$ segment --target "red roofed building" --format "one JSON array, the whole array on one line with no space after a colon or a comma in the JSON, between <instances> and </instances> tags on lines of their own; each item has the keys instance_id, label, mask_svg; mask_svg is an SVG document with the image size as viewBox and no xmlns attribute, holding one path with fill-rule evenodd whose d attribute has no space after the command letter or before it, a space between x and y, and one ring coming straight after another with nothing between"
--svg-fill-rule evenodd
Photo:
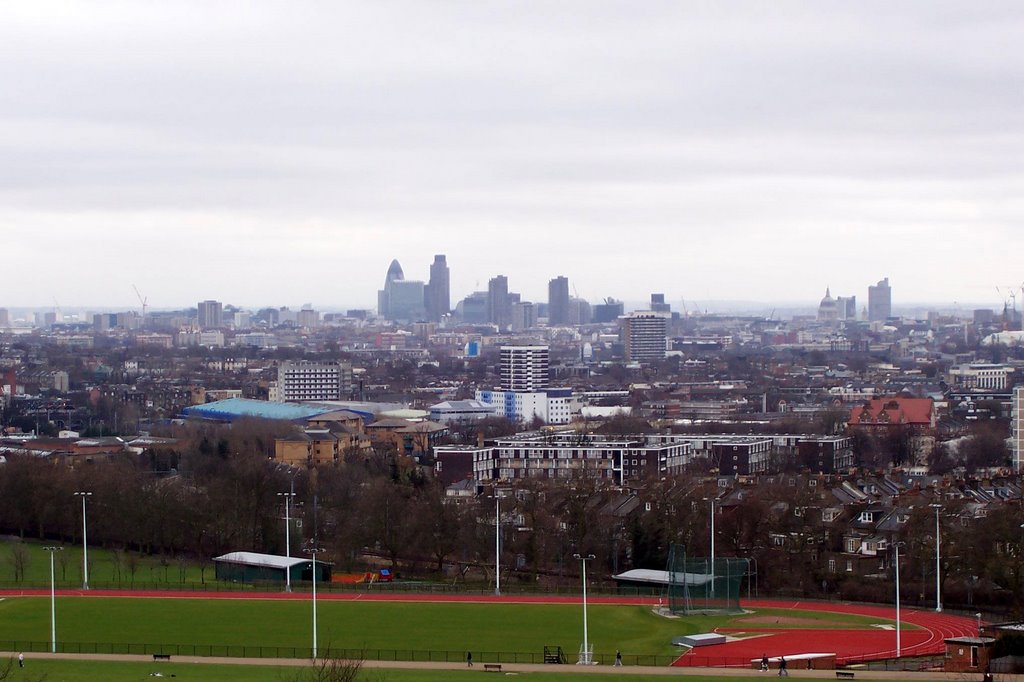
<instances>
[{"instance_id":1,"label":"red roofed building","mask_svg":"<svg viewBox=\"0 0 1024 682\"><path fill-rule=\"evenodd\" d=\"M934 401L930 398L881 397L869 400L853 408L848 423L849 430L863 430L877 437L891 437L897 432L906 432L910 439L915 459L920 463L929 453L934 446L935 440L934 434L936 423Z\"/></svg>"}]
</instances>

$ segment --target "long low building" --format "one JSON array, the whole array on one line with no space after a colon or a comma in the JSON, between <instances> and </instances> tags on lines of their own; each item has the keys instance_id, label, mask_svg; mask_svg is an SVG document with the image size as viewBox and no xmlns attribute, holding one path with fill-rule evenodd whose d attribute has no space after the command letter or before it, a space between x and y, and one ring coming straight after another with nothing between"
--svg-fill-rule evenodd
<instances>
[{"instance_id":1,"label":"long low building","mask_svg":"<svg viewBox=\"0 0 1024 682\"><path fill-rule=\"evenodd\" d=\"M436 461L435 468L440 479L447 484L468 478L480 481L489 481L534 478L566 479L581 475L593 475L620 485L654 476L663 476L681 473L691 460L691 446L681 437L655 435L609 436L571 434L531 434L496 439L485 446L439 446L434 449Z\"/></svg>"},{"instance_id":2,"label":"long low building","mask_svg":"<svg viewBox=\"0 0 1024 682\"><path fill-rule=\"evenodd\" d=\"M852 439L846 436L823 436L808 434L775 434L754 436L726 434L659 434L612 436L573 433L541 434L530 432L474 445L443 445L435 447L435 470L440 480L447 485L467 479L483 482L529 478L568 479L586 471L622 486L652 476L662 477L680 473L695 460L710 460L723 476L771 474L786 462L795 463L815 473L837 473L853 465Z\"/></svg>"},{"instance_id":3,"label":"long low building","mask_svg":"<svg viewBox=\"0 0 1024 682\"><path fill-rule=\"evenodd\" d=\"M248 583L255 582L285 582L289 573L292 581L311 581L313 577L313 560L302 557L290 557L250 552L240 551L225 554L214 558L217 580ZM331 582L331 563L322 561L316 561L317 582Z\"/></svg>"}]
</instances>

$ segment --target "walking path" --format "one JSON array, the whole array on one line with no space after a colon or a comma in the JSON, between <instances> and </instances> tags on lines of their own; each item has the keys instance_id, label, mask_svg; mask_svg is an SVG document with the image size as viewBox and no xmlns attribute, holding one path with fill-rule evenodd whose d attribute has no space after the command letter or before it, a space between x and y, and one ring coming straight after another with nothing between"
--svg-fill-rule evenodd
<instances>
[{"instance_id":1,"label":"walking path","mask_svg":"<svg viewBox=\"0 0 1024 682\"><path fill-rule=\"evenodd\" d=\"M545 673L586 673L600 675L698 676L736 678L764 678L775 677L774 672L769 675L753 669L733 669L686 667L625 666L621 668L609 666L548 665L537 664L502 664L502 673L540 672ZM31 659L45 659L130 662L148 662L156 665L172 667L176 664L241 665L284 667L303 667L309 665L309 661L288 659L205 657L175 656L171 662L154 663L151 656L98 654L64 654L32 653ZM962 682L976 679L980 680L981 675L967 675L954 673L889 671L879 670L856 670L857 680L900 680ZM467 667L462 663L380 661L363 661L364 668L438 670L463 670ZM801 679L824 679L835 680L834 672L829 670L791 670L790 677ZM482 670L482 666L478 664L474 669ZM9 652L15 657L18 652Z\"/></svg>"}]
</instances>

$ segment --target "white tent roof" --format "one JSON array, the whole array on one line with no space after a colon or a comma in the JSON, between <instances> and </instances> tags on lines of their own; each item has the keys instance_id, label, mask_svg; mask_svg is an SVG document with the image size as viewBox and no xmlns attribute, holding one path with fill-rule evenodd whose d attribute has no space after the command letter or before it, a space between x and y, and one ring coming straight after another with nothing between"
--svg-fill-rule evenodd
<instances>
[{"instance_id":1,"label":"white tent roof","mask_svg":"<svg viewBox=\"0 0 1024 682\"><path fill-rule=\"evenodd\" d=\"M310 559L299 557L291 557L240 551L225 554L213 559L215 561L283 569L307 563L311 560Z\"/></svg>"},{"instance_id":2,"label":"white tent roof","mask_svg":"<svg viewBox=\"0 0 1024 682\"><path fill-rule=\"evenodd\" d=\"M668 571L647 569L634 569L611 577L617 580L665 585L670 585L670 575ZM712 577L708 574L675 572L675 582L693 586L706 584L711 582Z\"/></svg>"}]
</instances>

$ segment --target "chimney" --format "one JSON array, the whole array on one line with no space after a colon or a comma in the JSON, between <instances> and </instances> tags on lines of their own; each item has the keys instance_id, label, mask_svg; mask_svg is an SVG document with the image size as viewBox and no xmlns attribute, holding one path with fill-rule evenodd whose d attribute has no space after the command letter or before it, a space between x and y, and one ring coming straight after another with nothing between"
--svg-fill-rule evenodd
<instances>
[{"instance_id":1,"label":"chimney","mask_svg":"<svg viewBox=\"0 0 1024 682\"><path fill-rule=\"evenodd\" d=\"M477 447L479 448L483 448L485 444L484 434L482 432L478 432L477 435Z\"/></svg>"}]
</instances>

